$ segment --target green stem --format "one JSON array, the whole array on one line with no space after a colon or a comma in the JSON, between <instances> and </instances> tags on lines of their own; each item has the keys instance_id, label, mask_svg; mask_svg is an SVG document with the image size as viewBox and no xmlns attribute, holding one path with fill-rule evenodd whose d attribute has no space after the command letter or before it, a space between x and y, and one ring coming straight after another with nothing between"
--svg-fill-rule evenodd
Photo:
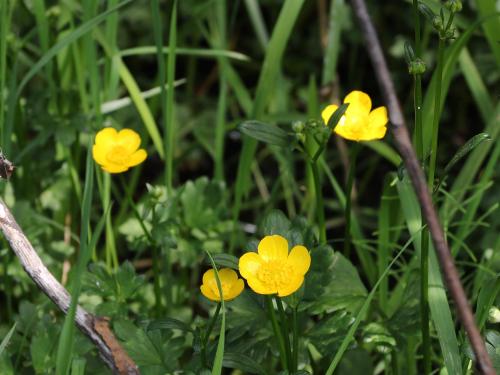
<instances>
[{"instance_id":1,"label":"green stem","mask_svg":"<svg viewBox=\"0 0 500 375\"><path fill-rule=\"evenodd\" d=\"M415 43L415 48L416 56L419 57L421 56L421 32L420 13L418 7L419 0L413 0L413 12L414 16L415 32L415 37L414 35Z\"/></svg>"},{"instance_id":2,"label":"green stem","mask_svg":"<svg viewBox=\"0 0 500 375\"><path fill-rule=\"evenodd\" d=\"M311 161L311 166L313 177L315 189L316 207L316 211L319 229L320 244L326 244L326 229L325 222L324 207L322 191L322 187L319 175L319 171L317 163L315 160Z\"/></svg>"},{"instance_id":3,"label":"green stem","mask_svg":"<svg viewBox=\"0 0 500 375\"><path fill-rule=\"evenodd\" d=\"M439 41L438 51L437 72L437 76L435 96L434 105L434 114L433 119L431 151L429 167L428 184L429 188L432 193L433 187L434 182L436 165L438 142L438 136L439 124L441 108L441 99L442 81L443 71L444 49L444 40L440 38Z\"/></svg>"},{"instance_id":4,"label":"green stem","mask_svg":"<svg viewBox=\"0 0 500 375\"><path fill-rule=\"evenodd\" d=\"M218 303L214 315L211 320L207 330L204 338L201 352L202 360L203 364L207 367L209 367L206 356L206 348L212 331L214 327L220 312L222 305L222 303Z\"/></svg>"},{"instance_id":5,"label":"green stem","mask_svg":"<svg viewBox=\"0 0 500 375\"><path fill-rule=\"evenodd\" d=\"M423 148L422 115L422 89L421 74L414 74L414 96L415 128L415 141L417 156L420 161L423 157Z\"/></svg>"},{"instance_id":6,"label":"green stem","mask_svg":"<svg viewBox=\"0 0 500 375\"><path fill-rule=\"evenodd\" d=\"M106 236L105 249L106 255L105 253L106 264L109 272L118 267L118 261L113 228L111 215L108 215L106 219L106 226L105 230ZM111 199L111 176L108 172L103 172L103 194L101 195L101 199L103 203L103 207L108 207Z\"/></svg>"},{"instance_id":7,"label":"green stem","mask_svg":"<svg viewBox=\"0 0 500 375\"><path fill-rule=\"evenodd\" d=\"M429 259L429 235L428 230L424 229L422 233L421 258L421 306L420 310L421 316L422 344L424 367L424 375L430 374L431 370L430 334L429 309L428 285ZM441 102L441 93L443 70L444 48L444 39L440 38L438 48L437 72L436 91L435 90L434 111L432 132L431 155L429 165L428 186L430 191L433 191L436 166L438 141L438 136Z\"/></svg>"},{"instance_id":8,"label":"green stem","mask_svg":"<svg viewBox=\"0 0 500 375\"><path fill-rule=\"evenodd\" d=\"M421 237L421 261L420 265L421 275L421 292L420 296L421 300L420 305L421 327L422 335L422 344L423 360L424 364L423 369L423 374L427 375L431 373L431 350L430 328L429 305L429 287L428 283L429 269L429 233L427 228L424 228Z\"/></svg>"},{"instance_id":9,"label":"green stem","mask_svg":"<svg viewBox=\"0 0 500 375\"><path fill-rule=\"evenodd\" d=\"M289 372L293 372L292 363L292 354L290 341L288 323L288 319L285 312L281 298L275 295L275 300L277 305L281 323L283 336L284 337L285 351L288 368Z\"/></svg>"},{"instance_id":10,"label":"green stem","mask_svg":"<svg viewBox=\"0 0 500 375\"><path fill-rule=\"evenodd\" d=\"M266 296L266 300L268 311L271 321L274 333L277 341L280 354L280 359L283 370L287 369L286 353L285 348L284 340L277 322L276 316L273 305L271 296Z\"/></svg>"},{"instance_id":11,"label":"green stem","mask_svg":"<svg viewBox=\"0 0 500 375\"><path fill-rule=\"evenodd\" d=\"M169 194L173 189L173 164L175 140L175 129L174 106L174 89L173 84L175 76L176 53L177 35L177 1L174 0L171 13L169 33L169 53L167 57L167 82L169 89L167 93L167 100L166 107L167 115L165 123L165 132L166 136L165 149L166 160L165 167L166 184Z\"/></svg>"},{"instance_id":12,"label":"green stem","mask_svg":"<svg viewBox=\"0 0 500 375\"><path fill-rule=\"evenodd\" d=\"M351 151L350 163L345 195L346 199L345 210L345 222L344 245L344 254L348 259L350 255L351 243L351 217L352 195L352 190L354 182L356 165L357 155L360 149L359 144L355 143L352 148Z\"/></svg>"},{"instance_id":13,"label":"green stem","mask_svg":"<svg viewBox=\"0 0 500 375\"><path fill-rule=\"evenodd\" d=\"M297 311L297 307L296 307L292 309L293 334L292 338L293 338L292 362L292 369L293 371L297 371L298 367L298 339L299 341L298 332L298 328Z\"/></svg>"}]
</instances>

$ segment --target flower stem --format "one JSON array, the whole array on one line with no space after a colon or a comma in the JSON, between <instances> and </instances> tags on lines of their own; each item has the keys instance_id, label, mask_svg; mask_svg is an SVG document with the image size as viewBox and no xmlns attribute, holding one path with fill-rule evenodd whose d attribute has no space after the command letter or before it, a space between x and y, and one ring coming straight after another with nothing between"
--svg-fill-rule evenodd
<instances>
[{"instance_id":1,"label":"flower stem","mask_svg":"<svg viewBox=\"0 0 500 375\"><path fill-rule=\"evenodd\" d=\"M345 222L344 245L344 254L348 259L350 255L351 241L351 217L352 195L352 190L354 181L356 165L357 156L360 148L359 144L355 143L351 149L350 163L345 195L346 199L345 210Z\"/></svg>"},{"instance_id":2,"label":"flower stem","mask_svg":"<svg viewBox=\"0 0 500 375\"><path fill-rule=\"evenodd\" d=\"M316 209L317 217L319 229L319 234L320 244L326 244L326 232L324 211L324 207L321 182L319 175L319 171L317 161L313 159L311 162L311 168L315 187Z\"/></svg>"},{"instance_id":3,"label":"flower stem","mask_svg":"<svg viewBox=\"0 0 500 375\"><path fill-rule=\"evenodd\" d=\"M430 334L429 301L428 289L429 255L429 234L427 228L422 231L421 252L421 305L420 309L421 317L422 344L424 367L424 375L430 374L431 370ZM431 153L429 165L428 183L429 191L433 191L434 180L436 167L438 140L439 121L440 117L442 77L443 73L444 45L444 39L440 38L438 48L437 72L437 76L434 105L434 110L431 146Z\"/></svg>"},{"instance_id":4,"label":"flower stem","mask_svg":"<svg viewBox=\"0 0 500 375\"><path fill-rule=\"evenodd\" d=\"M109 272L110 271L118 268L118 261L116 248L113 228L111 215L106 216L106 226L105 230L106 236L105 246L106 258L106 264ZM109 173L103 172L103 194L101 197L103 203L103 207L108 207L110 203L111 197L111 176Z\"/></svg>"},{"instance_id":5,"label":"flower stem","mask_svg":"<svg viewBox=\"0 0 500 375\"><path fill-rule=\"evenodd\" d=\"M207 345L212 331L218 318L221 309L222 303L218 303L216 309L216 310L211 320L207 330L203 339L201 351L202 362L204 366L209 367L208 362L206 357L207 349Z\"/></svg>"},{"instance_id":6,"label":"flower stem","mask_svg":"<svg viewBox=\"0 0 500 375\"><path fill-rule=\"evenodd\" d=\"M283 337L279 328L274 309L271 296L266 296L266 300L268 311L271 321L274 333L277 340L280 354L280 359L283 370L287 369L286 353L285 348Z\"/></svg>"},{"instance_id":7,"label":"flower stem","mask_svg":"<svg viewBox=\"0 0 500 375\"><path fill-rule=\"evenodd\" d=\"M292 363L292 369L293 371L297 371L298 367L298 338L299 340L298 333L298 328L297 311L297 307L296 307L292 309L293 334L293 338Z\"/></svg>"},{"instance_id":8,"label":"flower stem","mask_svg":"<svg viewBox=\"0 0 500 375\"><path fill-rule=\"evenodd\" d=\"M278 308L284 340L285 349L287 362L288 367L287 367L290 372L294 371L292 367L292 356L290 340L289 334L288 323L288 319L285 312L281 298L275 296L276 303Z\"/></svg>"},{"instance_id":9,"label":"flower stem","mask_svg":"<svg viewBox=\"0 0 500 375\"><path fill-rule=\"evenodd\" d=\"M420 161L423 157L423 143L422 120L422 89L421 74L414 74L414 101L415 123L415 141L417 156Z\"/></svg>"}]
</instances>

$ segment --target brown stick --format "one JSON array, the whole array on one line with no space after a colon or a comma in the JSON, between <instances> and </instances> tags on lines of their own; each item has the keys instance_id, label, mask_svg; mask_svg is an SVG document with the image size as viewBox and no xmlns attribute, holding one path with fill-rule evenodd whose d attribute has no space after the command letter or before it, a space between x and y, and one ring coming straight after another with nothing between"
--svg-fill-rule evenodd
<instances>
[{"instance_id":1,"label":"brown stick","mask_svg":"<svg viewBox=\"0 0 500 375\"><path fill-rule=\"evenodd\" d=\"M26 272L40 289L66 314L70 304L71 297L67 291L51 273L46 267L29 241L15 220L5 203L0 198L0 227ZM75 322L78 327L96 346L102 359L114 373L122 375L140 375L138 367L122 348L110 330L106 318L97 317L78 306L75 317Z\"/></svg>"},{"instance_id":2,"label":"brown stick","mask_svg":"<svg viewBox=\"0 0 500 375\"><path fill-rule=\"evenodd\" d=\"M369 15L364 0L351 0L354 12L358 19L378 82L388 107L392 130L396 145L401 155L419 201L422 213L427 223L447 287L455 304L458 316L466 331L477 360L477 367L485 375L496 375L485 347L484 342L476 325L474 316L465 293L439 221L437 213L433 205L431 195L427 187L425 176L420 166L409 136L405 121L377 34Z\"/></svg>"}]
</instances>

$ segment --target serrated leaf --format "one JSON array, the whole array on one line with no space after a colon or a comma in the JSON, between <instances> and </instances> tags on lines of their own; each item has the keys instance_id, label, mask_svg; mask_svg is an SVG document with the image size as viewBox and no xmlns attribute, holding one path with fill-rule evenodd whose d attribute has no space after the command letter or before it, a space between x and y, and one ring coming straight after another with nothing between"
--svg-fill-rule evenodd
<instances>
[{"instance_id":1,"label":"serrated leaf","mask_svg":"<svg viewBox=\"0 0 500 375\"><path fill-rule=\"evenodd\" d=\"M161 319L150 322L147 326L147 330L149 331L157 329L175 329L180 330L186 332L193 332L193 330L185 323L177 319L173 318L166 317Z\"/></svg>"},{"instance_id":2,"label":"serrated leaf","mask_svg":"<svg viewBox=\"0 0 500 375\"><path fill-rule=\"evenodd\" d=\"M252 120L241 123L237 128L244 134L259 141L261 141L265 143L282 147L286 147L290 145L292 138L287 132L277 126L260 122L255 120Z\"/></svg>"},{"instance_id":3,"label":"serrated leaf","mask_svg":"<svg viewBox=\"0 0 500 375\"><path fill-rule=\"evenodd\" d=\"M239 259L233 255L220 253L222 254L216 254L212 255L214 261L218 266L232 268L230 269L238 270L239 268Z\"/></svg>"},{"instance_id":4,"label":"serrated leaf","mask_svg":"<svg viewBox=\"0 0 500 375\"><path fill-rule=\"evenodd\" d=\"M246 372L247 373L257 374L261 374L265 375L266 373L265 369L256 361L252 358L242 353L228 352L227 351L224 353L223 366L226 368L231 368Z\"/></svg>"},{"instance_id":5,"label":"serrated leaf","mask_svg":"<svg viewBox=\"0 0 500 375\"><path fill-rule=\"evenodd\" d=\"M282 211L274 209L269 212L264 218L260 226L262 235L269 235L278 234L283 236L287 236L286 235L290 227L290 221Z\"/></svg>"}]
</instances>

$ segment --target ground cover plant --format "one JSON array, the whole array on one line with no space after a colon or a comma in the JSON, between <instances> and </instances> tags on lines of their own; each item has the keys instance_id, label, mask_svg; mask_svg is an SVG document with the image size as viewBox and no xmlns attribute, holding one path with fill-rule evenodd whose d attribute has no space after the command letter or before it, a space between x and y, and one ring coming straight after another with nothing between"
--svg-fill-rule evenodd
<instances>
[{"instance_id":1,"label":"ground cover plant","mask_svg":"<svg viewBox=\"0 0 500 375\"><path fill-rule=\"evenodd\" d=\"M0 248L0 374L216 374L493 374L500 369L500 286L499 143L500 18L495 0L346 1L342 0L171 0L97 1L1 0L0 5L0 225L3 233Z\"/></svg>"}]
</instances>

